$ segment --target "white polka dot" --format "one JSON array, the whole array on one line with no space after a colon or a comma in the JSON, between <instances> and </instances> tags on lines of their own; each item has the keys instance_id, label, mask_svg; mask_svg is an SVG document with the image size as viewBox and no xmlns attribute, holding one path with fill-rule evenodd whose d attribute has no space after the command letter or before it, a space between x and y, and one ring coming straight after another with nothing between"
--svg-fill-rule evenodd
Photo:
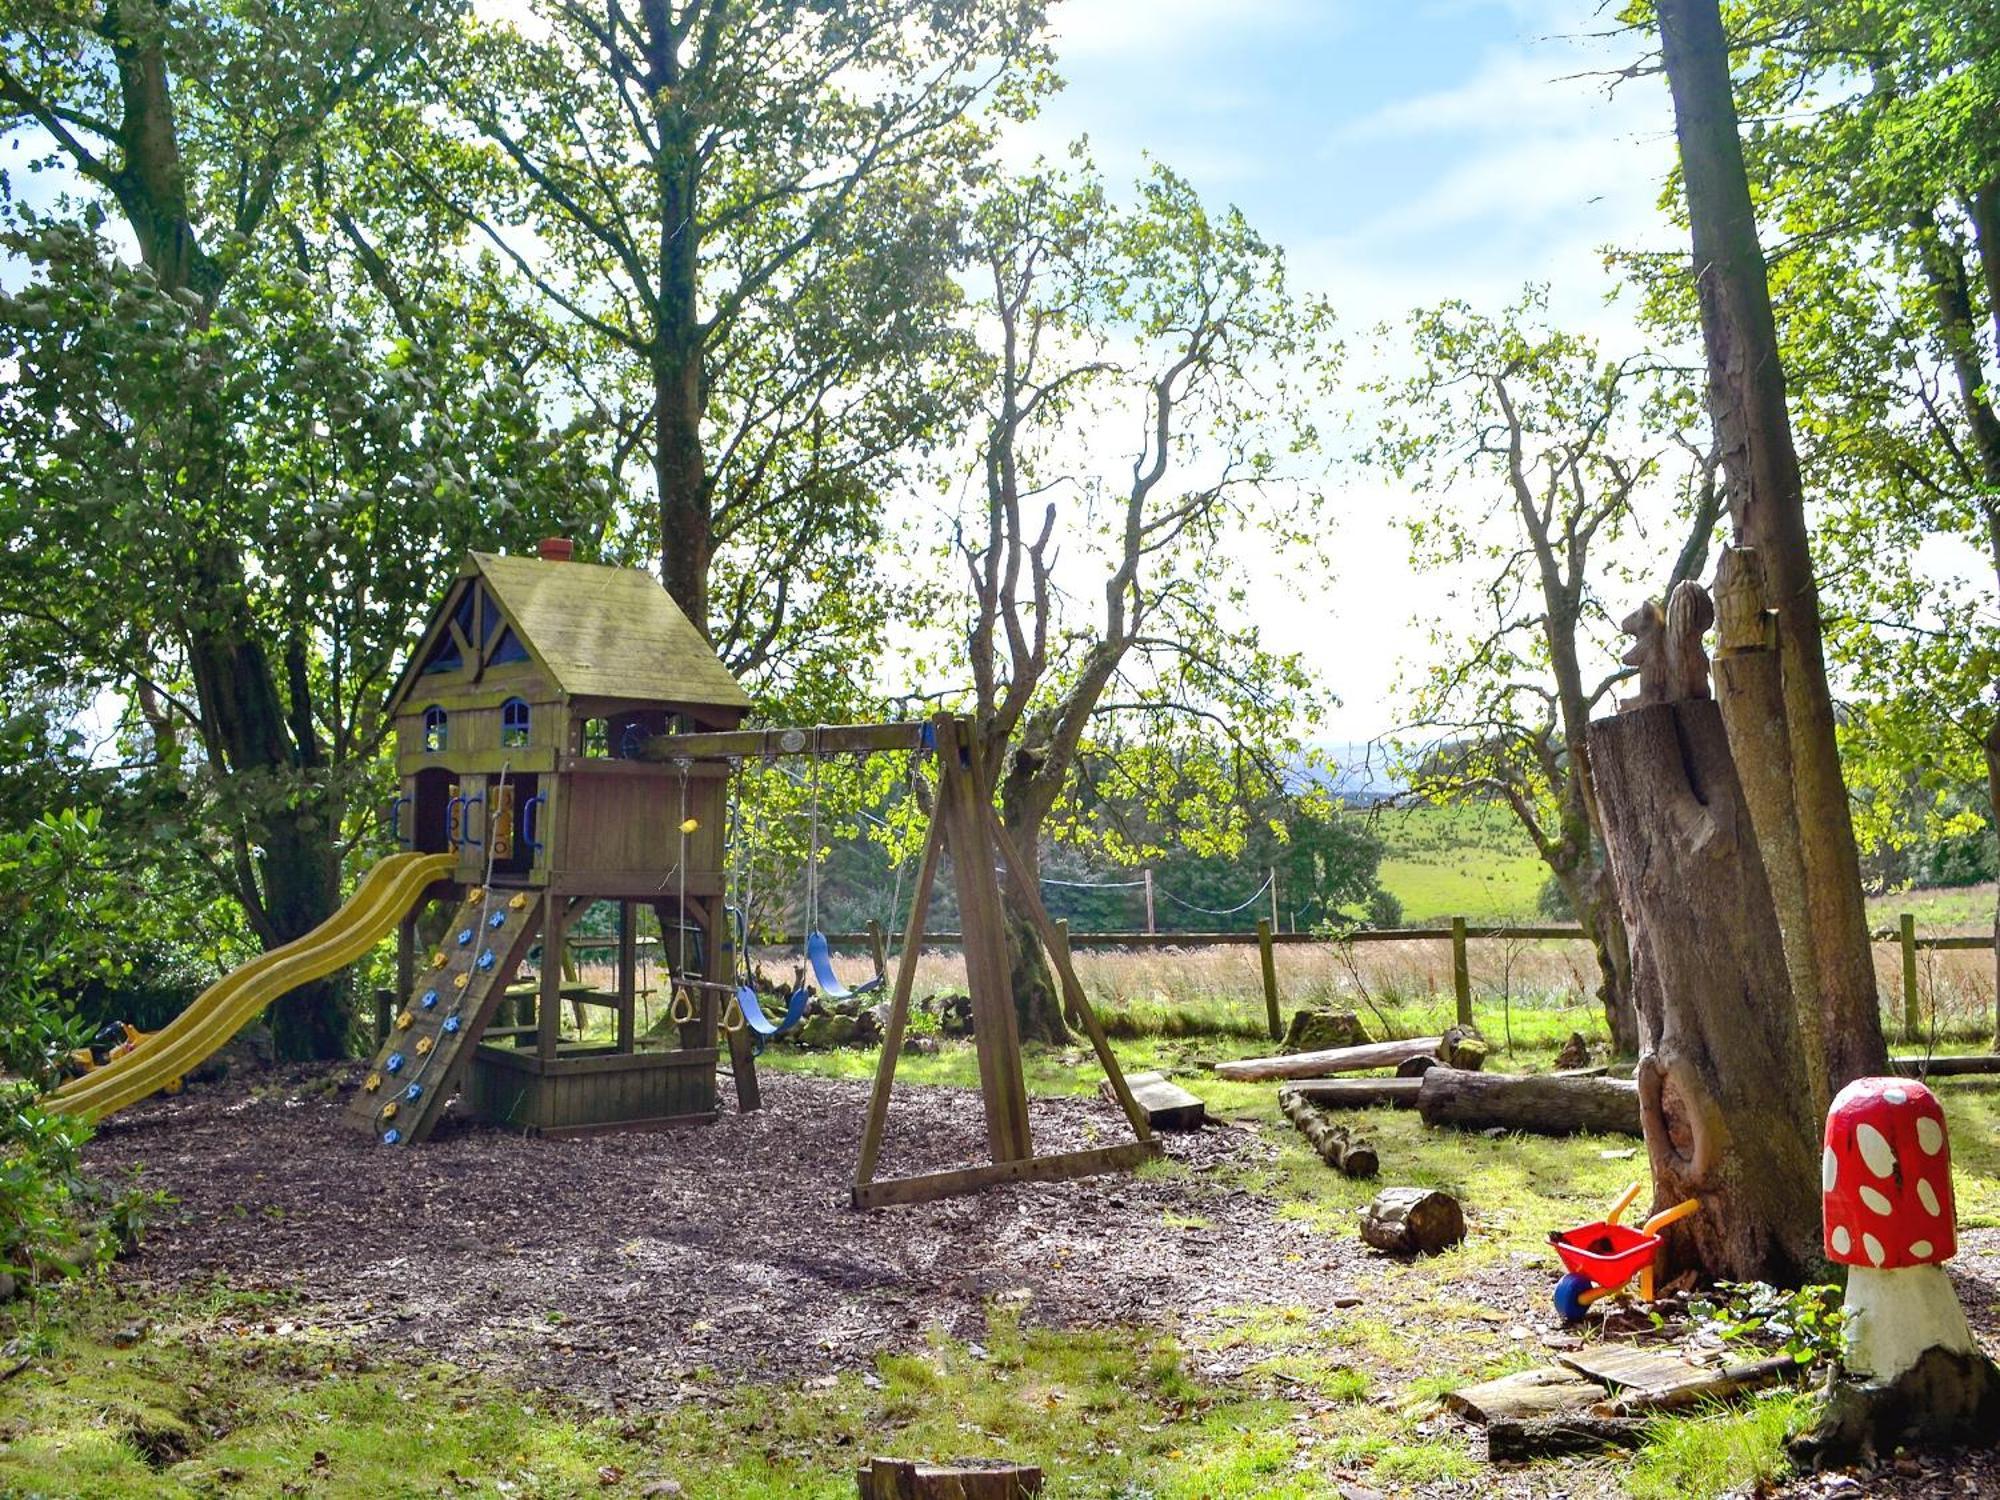
<instances>
[{"instance_id":1,"label":"white polka dot","mask_svg":"<svg viewBox=\"0 0 2000 1500\"><path fill-rule=\"evenodd\" d=\"M1932 1243L1928 1240L1919 1240L1912 1242L1910 1248L1911 1255L1921 1261L1928 1261L1933 1253Z\"/></svg>"},{"instance_id":2,"label":"white polka dot","mask_svg":"<svg viewBox=\"0 0 2000 1500\"><path fill-rule=\"evenodd\" d=\"M1892 1087L1884 1091L1884 1098L1891 1104L1901 1105L1908 1102L1908 1093L1900 1087Z\"/></svg>"},{"instance_id":3,"label":"white polka dot","mask_svg":"<svg viewBox=\"0 0 2000 1500\"><path fill-rule=\"evenodd\" d=\"M1852 1241L1849 1229L1845 1225L1834 1227L1830 1239L1833 1249L1838 1253L1844 1255L1851 1251Z\"/></svg>"},{"instance_id":4,"label":"white polka dot","mask_svg":"<svg viewBox=\"0 0 2000 1500\"><path fill-rule=\"evenodd\" d=\"M1831 1192L1836 1185L1838 1172L1838 1162L1835 1154L1830 1146L1823 1150L1822 1172L1823 1192Z\"/></svg>"},{"instance_id":5,"label":"white polka dot","mask_svg":"<svg viewBox=\"0 0 2000 1500\"><path fill-rule=\"evenodd\" d=\"M1864 1123L1856 1128L1855 1141L1859 1152L1868 1168L1875 1176L1885 1178L1891 1176L1895 1169L1894 1153L1885 1137L1872 1125Z\"/></svg>"},{"instance_id":6,"label":"white polka dot","mask_svg":"<svg viewBox=\"0 0 2000 1500\"><path fill-rule=\"evenodd\" d=\"M1919 1179L1917 1186L1917 1195L1925 1210L1934 1217L1940 1215L1941 1209L1938 1197L1930 1182L1926 1179Z\"/></svg>"},{"instance_id":7,"label":"white polka dot","mask_svg":"<svg viewBox=\"0 0 2000 1500\"><path fill-rule=\"evenodd\" d=\"M1944 1133L1941 1123L1935 1118L1927 1115L1918 1117L1916 1124L1916 1131L1919 1144L1925 1155L1937 1155L1944 1145Z\"/></svg>"},{"instance_id":8,"label":"white polka dot","mask_svg":"<svg viewBox=\"0 0 2000 1500\"><path fill-rule=\"evenodd\" d=\"M1873 1234L1863 1234L1863 1246L1873 1265L1880 1267L1886 1258L1884 1249L1879 1240Z\"/></svg>"},{"instance_id":9,"label":"white polka dot","mask_svg":"<svg viewBox=\"0 0 2000 1500\"><path fill-rule=\"evenodd\" d=\"M1863 1185L1859 1190L1860 1197L1865 1205L1878 1215L1889 1216L1893 1211L1893 1206L1887 1197L1872 1187Z\"/></svg>"}]
</instances>

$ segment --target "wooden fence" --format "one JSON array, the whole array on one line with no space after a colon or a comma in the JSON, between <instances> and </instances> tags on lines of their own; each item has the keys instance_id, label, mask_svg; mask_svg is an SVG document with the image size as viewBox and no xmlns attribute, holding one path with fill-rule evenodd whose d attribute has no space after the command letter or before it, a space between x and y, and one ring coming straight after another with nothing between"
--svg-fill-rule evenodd
<instances>
[{"instance_id":1,"label":"wooden fence","mask_svg":"<svg viewBox=\"0 0 2000 1500\"><path fill-rule=\"evenodd\" d=\"M1067 933L1070 948L1135 951L1253 945L1259 946L1268 1027L1273 1040L1283 1037L1274 953L1281 946L1415 942L1449 942L1452 952L1453 985L1458 1023L1473 1021L1468 943L1489 940L1536 941L1583 941L1584 930L1578 925L1474 925L1462 917L1453 917L1445 926L1356 929L1337 938L1320 933L1275 932L1267 919L1260 919L1254 932L1106 933ZM1897 943L1900 947L1904 1031L1912 1039L1920 1032L1917 952L1994 949L1993 935L1919 935L1913 914L1903 913L1897 927L1872 931L1872 941ZM831 945L881 952L882 931L873 923L869 932L828 934ZM959 945L957 932L926 933L923 947L950 948Z\"/></svg>"}]
</instances>

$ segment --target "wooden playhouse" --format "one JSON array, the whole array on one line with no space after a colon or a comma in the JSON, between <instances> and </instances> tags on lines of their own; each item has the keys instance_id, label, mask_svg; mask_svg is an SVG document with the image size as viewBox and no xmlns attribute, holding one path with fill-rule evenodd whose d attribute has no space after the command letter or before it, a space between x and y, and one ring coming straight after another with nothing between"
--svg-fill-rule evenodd
<instances>
[{"instance_id":1,"label":"wooden playhouse","mask_svg":"<svg viewBox=\"0 0 2000 1500\"><path fill-rule=\"evenodd\" d=\"M399 946L399 1008L348 1117L390 1145L423 1140L456 1090L467 1113L537 1133L562 1134L712 1118L721 995L725 994L724 843L728 763L642 760L640 748L673 734L734 729L750 700L651 573L571 561L568 542L550 541L533 557L472 553L441 600L390 699L400 788L394 823L406 848L457 856L456 872L404 921ZM563 942L569 922L599 899L619 903L617 989L580 998L615 1010L615 1036L606 1042L565 1042L560 1029ZM694 1014L664 1046L636 1036L635 912L644 904L657 912L669 963L704 983L688 992ZM532 1005L510 1004L508 984L537 943L544 956ZM456 903L440 941L419 947L422 913L437 899ZM739 1091L755 1092L748 1051L733 1038Z\"/></svg>"}]
</instances>

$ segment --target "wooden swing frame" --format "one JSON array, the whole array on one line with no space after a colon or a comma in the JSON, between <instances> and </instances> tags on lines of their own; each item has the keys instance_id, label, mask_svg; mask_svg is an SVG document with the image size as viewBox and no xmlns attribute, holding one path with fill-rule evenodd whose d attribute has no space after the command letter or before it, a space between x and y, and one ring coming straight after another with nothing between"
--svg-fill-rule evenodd
<instances>
[{"instance_id":1,"label":"wooden swing frame","mask_svg":"<svg viewBox=\"0 0 2000 1500\"><path fill-rule=\"evenodd\" d=\"M890 998L890 1013L867 1112L850 1199L857 1210L928 1201L975 1192L1007 1182L1064 1180L1134 1168L1162 1152L1142 1109L1133 1096L1098 1018L1076 976L1068 949L995 809L975 753L971 725L957 716L941 714L926 722L665 735L646 744L641 755L654 761L936 750L938 785ZM939 863L947 846L952 852L990 1162L985 1164L898 1178L877 1178L896 1066L905 1039L915 974ZM1009 978L1000 877L1004 871L1063 988L1066 1009L1083 1025L1111 1089L1134 1131L1132 1142L1038 1156L1033 1149L1018 1025Z\"/></svg>"}]
</instances>

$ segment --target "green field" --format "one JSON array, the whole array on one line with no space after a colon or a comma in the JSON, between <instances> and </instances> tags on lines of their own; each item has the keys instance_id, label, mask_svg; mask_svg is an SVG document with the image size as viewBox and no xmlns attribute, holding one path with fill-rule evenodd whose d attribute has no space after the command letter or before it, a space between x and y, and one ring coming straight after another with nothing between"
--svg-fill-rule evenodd
<instances>
[{"instance_id":1,"label":"green field","mask_svg":"<svg viewBox=\"0 0 2000 1500\"><path fill-rule=\"evenodd\" d=\"M1405 921L1412 925L1429 925L1457 914L1477 921L1531 923L1537 919L1537 899L1548 873L1510 809L1501 804L1465 804L1451 806L1429 805L1384 809L1366 814L1388 849L1380 869L1381 884L1403 903Z\"/></svg>"}]
</instances>

